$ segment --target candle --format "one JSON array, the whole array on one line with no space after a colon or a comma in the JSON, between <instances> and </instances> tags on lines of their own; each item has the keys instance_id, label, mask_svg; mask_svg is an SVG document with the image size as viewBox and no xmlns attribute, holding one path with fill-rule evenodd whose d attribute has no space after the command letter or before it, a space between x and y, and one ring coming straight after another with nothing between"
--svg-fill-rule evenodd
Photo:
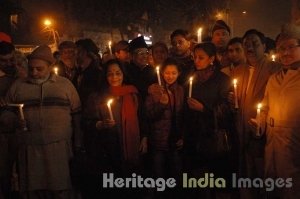
<instances>
[{"instance_id":1,"label":"candle","mask_svg":"<svg viewBox=\"0 0 300 199\"><path fill-rule=\"evenodd\" d=\"M196 42L201 43L202 41L202 28L199 28L197 32L197 39L198 41Z\"/></svg>"},{"instance_id":2,"label":"candle","mask_svg":"<svg viewBox=\"0 0 300 199\"><path fill-rule=\"evenodd\" d=\"M113 120L114 120L111 107L111 103L114 101L111 99L109 101L108 99L107 106L109 111L110 119Z\"/></svg>"},{"instance_id":3,"label":"candle","mask_svg":"<svg viewBox=\"0 0 300 199\"><path fill-rule=\"evenodd\" d=\"M192 95L192 87L193 77L190 77L189 80L189 95L187 96L191 97Z\"/></svg>"},{"instance_id":4,"label":"candle","mask_svg":"<svg viewBox=\"0 0 300 199\"><path fill-rule=\"evenodd\" d=\"M260 117L262 104L260 102L257 106L257 114L256 118L257 122L257 127L256 136L260 136L260 130L261 124L260 120L261 122Z\"/></svg>"},{"instance_id":5,"label":"candle","mask_svg":"<svg viewBox=\"0 0 300 199\"><path fill-rule=\"evenodd\" d=\"M26 119L24 117L23 108L24 104L20 104L19 107L20 116L21 120L22 120Z\"/></svg>"},{"instance_id":6,"label":"candle","mask_svg":"<svg viewBox=\"0 0 300 199\"><path fill-rule=\"evenodd\" d=\"M238 103L237 88L237 79L234 79L233 81L234 89L234 93L235 103L235 107L236 109L239 108Z\"/></svg>"},{"instance_id":7,"label":"candle","mask_svg":"<svg viewBox=\"0 0 300 199\"><path fill-rule=\"evenodd\" d=\"M112 46L111 48L112 42L110 40L108 43L109 51L109 53L112 54Z\"/></svg>"},{"instance_id":8,"label":"candle","mask_svg":"<svg viewBox=\"0 0 300 199\"><path fill-rule=\"evenodd\" d=\"M58 74L58 67L54 67L54 72L57 76Z\"/></svg>"},{"instance_id":9,"label":"candle","mask_svg":"<svg viewBox=\"0 0 300 199\"><path fill-rule=\"evenodd\" d=\"M158 82L161 87L161 80L160 75L159 66L157 66L156 69Z\"/></svg>"},{"instance_id":10,"label":"candle","mask_svg":"<svg viewBox=\"0 0 300 199\"><path fill-rule=\"evenodd\" d=\"M276 55L274 54L271 55L272 61L274 61L275 63L276 59Z\"/></svg>"}]
</instances>

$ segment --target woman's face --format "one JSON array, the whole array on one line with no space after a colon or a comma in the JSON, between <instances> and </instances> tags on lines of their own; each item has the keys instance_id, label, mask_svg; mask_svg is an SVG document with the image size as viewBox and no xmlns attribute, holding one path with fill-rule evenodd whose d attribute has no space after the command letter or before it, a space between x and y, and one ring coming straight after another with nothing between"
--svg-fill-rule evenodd
<instances>
[{"instance_id":1,"label":"woman's face","mask_svg":"<svg viewBox=\"0 0 300 199\"><path fill-rule=\"evenodd\" d=\"M174 83L177 79L179 75L179 72L177 66L173 65L167 65L163 71L162 74L163 78L168 86L169 85L170 85Z\"/></svg>"},{"instance_id":2,"label":"woman's face","mask_svg":"<svg viewBox=\"0 0 300 199\"><path fill-rule=\"evenodd\" d=\"M209 57L207 53L202 49L196 49L194 52L194 63L197 70L198 70L206 68L214 61L215 57L213 56Z\"/></svg>"},{"instance_id":3,"label":"woman's face","mask_svg":"<svg viewBox=\"0 0 300 199\"><path fill-rule=\"evenodd\" d=\"M121 86L123 82L123 73L118 64L112 64L108 66L107 75L106 74L107 80L110 86Z\"/></svg>"}]
</instances>

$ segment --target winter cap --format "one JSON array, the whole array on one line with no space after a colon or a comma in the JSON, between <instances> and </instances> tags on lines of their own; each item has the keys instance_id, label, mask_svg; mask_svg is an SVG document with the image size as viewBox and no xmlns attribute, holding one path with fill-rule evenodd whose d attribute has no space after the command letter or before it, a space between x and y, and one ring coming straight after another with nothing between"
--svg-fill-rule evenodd
<instances>
[{"instance_id":1,"label":"winter cap","mask_svg":"<svg viewBox=\"0 0 300 199\"><path fill-rule=\"evenodd\" d=\"M68 48L74 48L75 50L76 46L75 43L71 41L64 41L60 43L58 47L59 51L60 50Z\"/></svg>"},{"instance_id":2,"label":"winter cap","mask_svg":"<svg viewBox=\"0 0 300 199\"><path fill-rule=\"evenodd\" d=\"M7 34L3 32L0 32L0 42L4 41L5 42L12 43L12 41L11 37Z\"/></svg>"},{"instance_id":3,"label":"winter cap","mask_svg":"<svg viewBox=\"0 0 300 199\"><path fill-rule=\"evenodd\" d=\"M29 59L27 60L34 59L38 59L43 60L51 64L55 62L55 60L53 56L50 48L46 45L42 45L38 47L27 57Z\"/></svg>"},{"instance_id":4,"label":"winter cap","mask_svg":"<svg viewBox=\"0 0 300 199\"><path fill-rule=\"evenodd\" d=\"M129 51L132 52L137 49L140 48L148 48L148 47L145 41L143 36L139 36L141 37L138 37L132 40L129 44Z\"/></svg>"},{"instance_id":5,"label":"winter cap","mask_svg":"<svg viewBox=\"0 0 300 199\"><path fill-rule=\"evenodd\" d=\"M214 33L214 31L221 29L223 29L229 32L229 35L231 31L230 30L229 26L222 20L217 20L214 25L212 29L212 33Z\"/></svg>"}]
</instances>

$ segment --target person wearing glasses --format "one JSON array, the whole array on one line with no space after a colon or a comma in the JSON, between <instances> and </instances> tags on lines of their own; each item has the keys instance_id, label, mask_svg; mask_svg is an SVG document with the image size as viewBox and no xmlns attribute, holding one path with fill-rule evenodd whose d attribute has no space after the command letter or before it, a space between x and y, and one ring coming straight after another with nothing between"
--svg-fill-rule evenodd
<instances>
[{"instance_id":1,"label":"person wearing glasses","mask_svg":"<svg viewBox=\"0 0 300 199\"><path fill-rule=\"evenodd\" d=\"M300 103L300 47L299 43L300 35L300 26L295 24L285 24L282 29L280 34L277 40L276 47L280 62L282 65L282 69L271 76L267 84L263 102L262 103L262 113L258 119L260 120L260 124L266 124L265 168L265 177L274 179L278 178L282 178L285 182L283 187L270 193L269 199L278 198L282 199L289 198L300 198L300 191L298 188L300 185L300 161L299 157L300 151L300 138L299 134L300 120ZM257 122L254 118L252 121L253 126L257 129Z\"/></svg>"},{"instance_id":2,"label":"person wearing glasses","mask_svg":"<svg viewBox=\"0 0 300 199\"><path fill-rule=\"evenodd\" d=\"M155 82L156 82L156 74L153 67L150 66L148 62L148 58L149 54L148 47L143 37L143 35L132 40L129 44L129 49L131 57L131 62L127 69L128 74L130 82L137 88L141 96L143 101L144 101L148 93L148 87Z\"/></svg>"},{"instance_id":3,"label":"person wearing glasses","mask_svg":"<svg viewBox=\"0 0 300 199\"><path fill-rule=\"evenodd\" d=\"M242 65L234 68L232 77L237 79L237 95L239 106L236 117L238 135L240 151L239 169L241 177L248 177L252 178L263 177L263 167L265 138L261 137L257 138L255 134L251 132L251 127L249 123L250 119L255 117L256 113L257 104L261 102L263 98L266 85L269 77L280 69L279 63L269 60L265 54L266 44L266 40L264 34L254 29L249 29L244 35L242 39L243 43L243 47L247 61L247 65ZM241 198L253 198L257 199L261 198L259 189L248 189L240 189Z\"/></svg>"}]
</instances>

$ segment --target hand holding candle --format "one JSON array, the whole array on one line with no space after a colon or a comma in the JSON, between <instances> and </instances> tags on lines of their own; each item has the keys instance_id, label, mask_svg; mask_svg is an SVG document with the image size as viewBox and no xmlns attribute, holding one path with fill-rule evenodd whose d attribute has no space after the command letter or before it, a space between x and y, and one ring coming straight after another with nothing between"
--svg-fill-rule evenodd
<instances>
[{"instance_id":1,"label":"hand holding candle","mask_svg":"<svg viewBox=\"0 0 300 199\"><path fill-rule=\"evenodd\" d=\"M257 125L256 136L260 136L260 132L261 122L261 117L260 119L261 115L261 111L262 105L260 102L257 106L257 117L256 115Z\"/></svg>"},{"instance_id":2,"label":"hand holding candle","mask_svg":"<svg viewBox=\"0 0 300 199\"><path fill-rule=\"evenodd\" d=\"M111 99L109 101L108 99L107 106L109 111L110 119L110 120L114 120L111 107L111 103L114 101Z\"/></svg>"},{"instance_id":3,"label":"hand holding candle","mask_svg":"<svg viewBox=\"0 0 300 199\"><path fill-rule=\"evenodd\" d=\"M190 77L189 82L189 95L188 95L191 99L192 93L192 89L193 77Z\"/></svg>"},{"instance_id":4,"label":"hand holding candle","mask_svg":"<svg viewBox=\"0 0 300 199\"><path fill-rule=\"evenodd\" d=\"M24 104L7 104L7 106L16 107L18 107L19 111L20 119L21 121L25 121L25 119L23 109ZM24 131L28 131L27 130L26 124L23 129Z\"/></svg>"},{"instance_id":5,"label":"hand holding candle","mask_svg":"<svg viewBox=\"0 0 300 199\"><path fill-rule=\"evenodd\" d=\"M159 66L157 66L156 69L157 75L158 83L161 87L161 80L160 75Z\"/></svg>"},{"instance_id":6,"label":"hand holding candle","mask_svg":"<svg viewBox=\"0 0 300 199\"><path fill-rule=\"evenodd\" d=\"M238 109L239 108L238 103L237 88L237 79L234 79L233 82L234 88L234 92L235 104L235 108Z\"/></svg>"}]
</instances>

